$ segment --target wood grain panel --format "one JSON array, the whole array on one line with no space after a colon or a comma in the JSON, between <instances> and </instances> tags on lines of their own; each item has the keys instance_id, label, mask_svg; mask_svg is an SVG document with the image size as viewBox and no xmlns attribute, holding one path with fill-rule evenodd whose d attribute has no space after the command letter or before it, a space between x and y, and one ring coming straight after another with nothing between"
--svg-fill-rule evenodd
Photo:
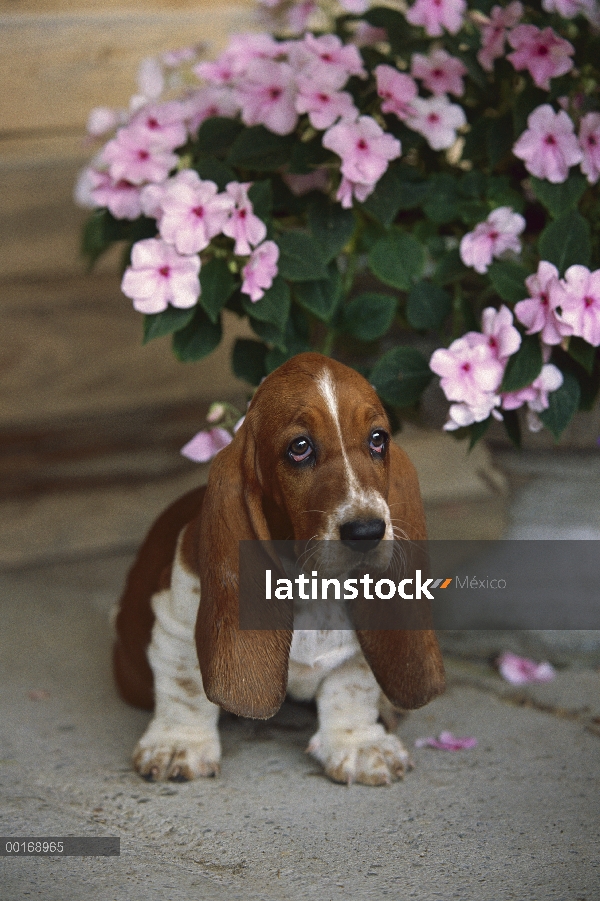
<instances>
[{"instance_id":1,"label":"wood grain panel","mask_svg":"<svg viewBox=\"0 0 600 901\"><path fill-rule=\"evenodd\" d=\"M209 40L216 48L225 41L230 32L249 27L249 7L243 1L232 5L204 4L178 11L125 11L118 9L97 12L59 13L40 15L0 15L0 38L2 49L0 56L0 130L6 132L39 129L81 128L86 121L90 108L98 105L127 106L131 95L135 90L135 76L139 62L143 57L178 47Z\"/></svg>"},{"instance_id":2,"label":"wood grain panel","mask_svg":"<svg viewBox=\"0 0 600 901\"><path fill-rule=\"evenodd\" d=\"M248 387L231 376L229 358L232 342L237 335L248 335L247 326L231 314L227 314L225 339L217 350L205 360L191 364L180 364L173 356L167 339L160 339L142 347L142 318L120 293L118 279L93 275L88 278L64 282L56 281L7 284L0 286L0 381L4 389L0 392L0 427L36 422L51 424L55 418L171 404L193 399L203 402L235 396L243 398Z\"/></svg>"}]
</instances>

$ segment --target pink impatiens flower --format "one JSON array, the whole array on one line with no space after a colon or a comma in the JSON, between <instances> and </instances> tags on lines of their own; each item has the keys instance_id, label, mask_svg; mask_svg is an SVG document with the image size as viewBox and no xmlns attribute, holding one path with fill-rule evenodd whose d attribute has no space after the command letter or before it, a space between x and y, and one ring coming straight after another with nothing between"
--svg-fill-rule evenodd
<instances>
[{"instance_id":1,"label":"pink impatiens flower","mask_svg":"<svg viewBox=\"0 0 600 901\"><path fill-rule=\"evenodd\" d=\"M89 135L97 138L102 136L113 130L117 125L122 124L121 119L121 115L119 111L108 107L98 107L92 109L88 117L86 129Z\"/></svg>"},{"instance_id":2,"label":"pink impatiens flower","mask_svg":"<svg viewBox=\"0 0 600 901\"><path fill-rule=\"evenodd\" d=\"M178 156L172 152L172 148L162 146L154 142L145 129L128 126L120 129L115 138L108 142L102 153L102 159L108 166L111 177L116 182L125 181L139 185L148 182L160 183L166 179L170 171L176 167L179 161Z\"/></svg>"},{"instance_id":3,"label":"pink impatiens flower","mask_svg":"<svg viewBox=\"0 0 600 901\"><path fill-rule=\"evenodd\" d=\"M519 656L511 652L506 651L501 654L496 661L498 669L503 678L512 684L518 685L536 682L547 682L553 680L556 674L554 669L549 662L537 663L530 659Z\"/></svg>"},{"instance_id":4,"label":"pink impatiens flower","mask_svg":"<svg viewBox=\"0 0 600 901\"><path fill-rule=\"evenodd\" d=\"M542 366L541 371L532 384L516 391L503 394L501 405L503 410L516 410L526 403L530 413L538 414L549 407L548 395L563 385L563 376L560 370L552 364L547 363ZM538 431L534 420L530 419L530 431Z\"/></svg>"},{"instance_id":5,"label":"pink impatiens flower","mask_svg":"<svg viewBox=\"0 0 600 901\"><path fill-rule=\"evenodd\" d=\"M600 175L600 113L592 112L584 116L581 120L580 124L579 141L583 156L581 164L581 170L587 177L588 182L595 185Z\"/></svg>"},{"instance_id":6,"label":"pink impatiens flower","mask_svg":"<svg viewBox=\"0 0 600 901\"><path fill-rule=\"evenodd\" d=\"M140 187L122 179L116 182L111 177L107 171L99 171L93 168L88 168L81 173L76 187L75 196L78 203L91 208L106 207L116 219L136 220L142 211Z\"/></svg>"},{"instance_id":7,"label":"pink impatiens flower","mask_svg":"<svg viewBox=\"0 0 600 901\"><path fill-rule=\"evenodd\" d=\"M140 136L146 136L148 142L154 146L172 150L184 144L187 138L187 130L184 123L185 109L182 103L175 102L150 104L140 109L131 120L131 126L135 127Z\"/></svg>"},{"instance_id":8,"label":"pink impatiens flower","mask_svg":"<svg viewBox=\"0 0 600 901\"><path fill-rule=\"evenodd\" d=\"M446 96L435 96L428 98L415 97L411 103L412 111L405 120L410 128L424 136L431 148L435 150L441 150L448 149L455 143L458 129L466 125L466 116L461 106L451 103Z\"/></svg>"},{"instance_id":9,"label":"pink impatiens flower","mask_svg":"<svg viewBox=\"0 0 600 901\"><path fill-rule=\"evenodd\" d=\"M257 302L271 286L278 270L277 263L279 256L279 249L276 243L270 240L264 242L254 250L247 264L242 270L243 282L241 291L249 296L252 302Z\"/></svg>"},{"instance_id":10,"label":"pink impatiens flower","mask_svg":"<svg viewBox=\"0 0 600 901\"><path fill-rule=\"evenodd\" d=\"M523 160L528 171L533 175L541 179L546 179L552 183L562 183L567 179L570 167L581 162L582 154L574 129L573 122L565 111L555 112L549 104L543 104L535 109L528 117L528 128L518 139L513 148L514 155Z\"/></svg>"},{"instance_id":11,"label":"pink impatiens flower","mask_svg":"<svg viewBox=\"0 0 600 901\"><path fill-rule=\"evenodd\" d=\"M536 86L549 91L551 79L569 72L573 66L573 62L570 58L576 50L570 43L556 34L552 28L548 27L542 30L533 25L523 24L514 28L508 35L508 41L515 51L507 56L516 70L527 69L535 82Z\"/></svg>"},{"instance_id":12,"label":"pink impatiens flower","mask_svg":"<svg viewBox=\"0 0 600 901\"><path fill-rule=\"evenodd\" d=\"M406 19L413 25L422 25L429 37L438 37L442 35L444 29L455 35L461 28L466 10L466 0L417 0L406 12Z\"/></svg>"},{"instance_id":13,"label":"pink impatiens flower","mask_svg":"<svg viewBox=\"0 0 600 901\"><path fill-rule=\"evenodd\" d=\"M542 8L549 13L556 12L564 18L573 18L580 14L585 14L592 20L598 15L597 0L542 0Z\"/></svg>"},{"instance_id":14,"label":"pink impatiens flower","mask_svg":"<svg viewBox=\"0 0 600 901\"><path fill-rule=\"evenodd\" d=\"M185 445L181 449L180 453L187 458L193 461L202 463L207 462L214 458L217 453L232 442L232 435L225 429L219 427L215 427L208 430L203 430L198 433Z\"/></svg>"},{"instance_id":15,"label":"pink impatiens flower","mask_svg":"<svg viewBox=\"0 0 600 901\"><path fill-rule=\"evenodd\" d=\"M217 185L210 181L202 181L194 170L183 170L166 185L162 199L162 208L163 212L159 225L161 237L169 244L173 244L179 253L184 254L198 253L209 245L212 238L221 232L228 219L233 206L233 201L228 195L218 194Z\"/></svg>"},{"instance_id":16,"label":"pink impatiens flower","mask_svg":"<svg viewBox=\"0 0 600 901\"><path fill-rule=\"evenodd\" d=\"M347 92L333 90L325 85L321 86L308 78L298 77L298 84L299 91L296 101L296 109L299 114L308 113L310 123L315 129L324 130L330 127L339 119L356 119L358 113L351 95Z\"/></svg>"},{"instance_id":17,"label":"pink impatiens flower","mask_svg":"<svg viewBox=\"0 0 600 901\"><path fill-rule=\"evenodd\" d=\"M507 363L508 357L517 352L521 344L521 336L518 330L513 326L513 313L503 304L498 312L494 307L485 308L482 313L482 333L487 339L488 346L492 352L501 363Z\"/></svg>"},{"instance_id":18,"label":"pink impatiens flower","mask_svg":"<svg viewBox=\"0 0 600 901\"><path fill-rule=\"evenodd\" d=\"M138 242L132 247L131 264L123 276L121 288L124 294L132 299L134 308L141 313L152 314L164 311L169 304L178 308L188 308L194 306L200 294L200 285L199 281L200 261L199 256L180 256L174 248L160 239L150 238Z\"/></svg>"},{"instance_id":19,"label":"pink impatiens flower","mask_svg":"<svg viewBox=\"0 0 600 901\"><path fill-rule=\"evenodd\" d=\"M527 334L541 333L541 340L546 345L558 345L564 336L571 333L571 328L564 323L555 310L562 299L562 293L560 288L558 271L554 265L546 261L540 261L537 272L526 279L525 284L529 293L528 298L520 301L515 305L515 314L518 320L527 327Z\"/></svg>"},{"instance_id":20,"label":"pink impatiens flower","mask_svg":"<svg viewBox=\"0 0 600 901\"><path fill-rule=\"evenodd\" d=\"M411 66L411 73L413 77L422 81L426 89L430 91L435 95L452 94L460 97L464 92L463 76L467 74L467 70L461 60L452 56L442 49L433 49L428 56L416 53L412 55Z\"/></svg>"},{"instance_id":21,"label":"pink impatiens flower","mask_svg":"<svg viewBox=\"0 0 600 901\"><path fill-rule=\"evenodd\" d=\"M481 421L489 416L492 409L499 401L497 394L504 372L504 366L482 333L470 332L452 342L448 349L438 349L433 353L429 365L433 372L440 376L440 384L448 400L455 401L466 406L473 413L470 422ZM457 428L458 424L453 426L447 424L445 428ZM456 411L467 414L467 410ZM471 424L462 421L461 425Z\"/></svg>"},{"instance_id":22,"label":"pink impatiens flower","mask_svg":"<svg viewBox=\"0 0 600 901\"><path fill-rule=\"evenodd\" d=\"M226 187L226 192L232 203L231 215L222 228L223 233L235 240L234 253L240 256L245 256L251 254L251 248L261 243L266 236L267 232L266 226L262 220L254 214L253 207L247 192L252 183L243 183L231 182Z\"/></svg>"},{"instance_id":23,"label":"pink impatiens flower","mask_svg":"<svg viewBox=\"0 0 600 901\"><path fill-rule=\"evenodd\" d=\"M366 75L361 56L356 46L352 44L344 45L339 37L331 34L327 34L317 37L308 32L305 37L303 42L298 42L297 49L301 63L303 73L317 85L328 85L335 90L344 86L351 75L365 77Z\"/></svg>"},{"instance_id":24,"label":"pink impatiens flower","mask_svg":"<svg viewBox=\"0 0 600 901\"><path fill-rule=\"evenodd\" d=\"M206 119L218 116L232 118L238 113L240 108L236 92L232 87L217 85L208 85L188 96L184 104L186 122L190 135L194 136L200 126Z\"/></svg>"},{"instance_id":25,"label":"pink impatiens flower","mask_svg":"<svg viewBox=\"0 0 600 901\"><path fill-rule=\"evenodd\" d=\"M523 13L523 7L519 0L514 0L506 7L494 6L491 11L489 22L481 26L481 48L478 52L477 58L481 66L487 71L493 71L494 60L504 55L505 42L508 29L513 28L519 21Z\"/></svg>"},{"instance_id":26,"label":"pink impatiens flower","mask_svg":"<svg viewBox=\"0 0 600 901\"><path fill-rule=\"evenodd\" d=\"M323 146L339 155L342 159L341 172L343 177L345 194L341 206L348 206L348 186L352 185L355 194L359 200L365 200L387 168L389 161L401 155L401 143L390 134L386 134L373 118L362 115L356 122L341 122L329 129L323 136Z\"/></svg>"},{"instance_id":27,"label":"pink impatiens flower","mask_svg":"<svg viewBox=\"0 0 600 901\"><path fill-rule=\"evenodd\" d=\"M298 116L295 106L296 92L295 76L291 66L286 63L265 59L256 59L251 62L238 89L238 98L241 108L242 121L248 126L261 124L276 134L283 135L290 134L297 124Z\"/></svg>"},{"instance_id":28,"label":"pink impatiens flower","mask_svg":"<svg viewBox=\"0 0 600 901\"><path fill-rule=\"evenodd\" d=\"M430 737L417 739L415 742L415 748L431 747L439 750L452 751L457 751L465 749L472 749L476 747L478 743L476 738L471 736L461 737L455 736L449 731L442 731L438 738Z\"/></svg>"},{"instance_id":29,"label":"pink impatiens flower","mask_svg":"<svg viewBox=\"0 0 600 901\"><path fill-rule=\"evenodd\" d=\"M586 267L581 265L573 265L566 271L564 279L561 284L560 295L557 299L560 307L560 319L567 325L574 336L582 338L592 346L596 347L600 345L600 269L592 272Z\"/></svg>"},{"instance_id":30,"label":"pink impatiens flower","mask_svg":"<svg viewBox=\"0 0 600 901\"><path fill-rule=\"evenodd\" d=\"M525 220L520 214L516 213L509 207L499 207L491 212L485 221L478 224L474 230L463 236L460 245L460 256L465 265L473 268L480 273L486 272L494 257L499 257L504 253L508 251L519 253L521 249L521 243L518 236L525 229Z\"/></svg>"},{"instance_id":31,"label":"pink impatiens flower","mask_svg":"<svg viewBox=\"0 0 600 901\"><path fill-rule=\"evenodd\" d=\"M402 120L406 119L414 110L411 104L418 93L418 89L414 80L408 75L399 71L392 66L381 64L374 69L377 83L377 93L382 100L381 109L383 113L392 113Z\"/></svg>"}]
</instances>

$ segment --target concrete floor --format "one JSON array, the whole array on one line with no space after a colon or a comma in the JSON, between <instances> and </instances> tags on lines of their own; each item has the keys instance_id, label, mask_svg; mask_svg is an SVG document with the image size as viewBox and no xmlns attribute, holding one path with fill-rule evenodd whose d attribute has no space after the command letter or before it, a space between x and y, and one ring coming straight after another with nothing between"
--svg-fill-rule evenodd
<instances>
[{"instance_id":1,"label":"concrete floor","mask_svg":"<svg viewBox=\"0 0 600 901\"><path fill-rule=\"evenodd\" d=\"M598 901L600 897L600 657L597 640L588 635L591 657L556 650L562 665L554 682L522 689L505 684L485 659L492 650L475 632L461 649L462 658L447 656L448 689L442 697L403 720L398 733L412 750L416 768L401 782L388 787L340 786L329 782L304 750L315 728L314 708L287 702L273 721L252 722L225 715L222 720L224 759L220 777L187 784L149 784L131 770L130 753L149 716L126 705L117 696L110 673L110 634L107 612L117 596L133 552L124 540L120 546L79 547L70 555L40 558L4 571L0 580L2 603L0 713L0 832L5 836L120 835L120 858L0 858L1 900L79 901L90 896L100 901L206 899L284 901L382 898L451 901ZM504 470L523 481L509 509L509 529L545 528L600 538L600 464L597 457L571 457L558 467L554 458L519 460L509 455L501 460ZM445 730L478 737L478 748L454 753L414 748L415 739ZM481 509L455 500L429 511L446 530L454 514L462 529L466 512ZM548 656L555 657L555 644L546 639Z\"/></svg>"}]
</instances>

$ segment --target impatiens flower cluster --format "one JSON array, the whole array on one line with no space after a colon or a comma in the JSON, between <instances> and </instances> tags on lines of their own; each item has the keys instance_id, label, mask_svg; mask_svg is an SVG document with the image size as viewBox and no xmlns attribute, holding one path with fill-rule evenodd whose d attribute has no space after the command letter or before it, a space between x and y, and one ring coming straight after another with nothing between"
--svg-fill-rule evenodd
<instances>
[{"instance_id":1,"label":"impatiens flower cluster","mask_svg":"<svg viewBox=\"0 0 600 901\"><path fill-rule=\"evenodd\" d=\"M254 273L252 279L245 278L241 288L255 303L271 285L277 271L278 247L271 241L264 241L267 226L255 215L247 191L251 184L229 183L224 192L219 192L214 182L201 179L194 170L183 170L163 184L146 186L141 194L143 207L156 219L160 237L142 240L133 245L130 265L124 275L121 288L124 294L132 299L136 310L150 314L163 312L169 304L177 308L189 308L196 303L200 294L199 274L201 266L200 253L208 248L214 238L222 234L234 240L233 255L251 257L245 268Z\"/></svg>"},{"instance_id":2,"label":"impatiens flower cluster","mask_svg":"<svg viewBox=\"0 0 600 901\"><path fill-rule=\"evenodd\" d=\"M513 314L505 305L499 311L487 307L482 314L482 332L469 332L452 343L449 348L436 350L430 361L430 368L440 376L440 384L448 400L452 401L445 429L451 431L484 421L491 415L502 420L502 410L515 410L527 404L528 423L532 432L541 427L537 414L548 408L548 394L562 386L563 376L555 365L547 363L530 386L515 392L501 392L501 385L509 358L518 351L521 344L521 335L513 324Z\"/></svg>"},{"instance_id":3,"label":"impatiens flower cluster","mask_svg":"<svg viewBox=\"0 0 600 901\"><path fill-rule=\"evenodd\" d=\"M437 342L430 364L450 404L446 430L468 429L473 441L482 435L491 416L502 421L514 441L521 432L513 411L520 409L531 430L545 425L557 439L597 382L600 347L600 280L597 211L600 186L600 74L597 53L600 13L599 0L506 0L477 4L476 0L409 0L401 4L372 0L261 0L262 18L273 30L235 35L214 59L197 45L141 61L136 92L127 109L96 108L89 117L87 143L99 148L75 187L78 202L92 210L83 245L91 262L118 240L131 255L121 285L139 312L160 317L144 323L145 339L171 334L178 359L198 360L219 342L222 310L246 317L254 335L237 343L232 358L236 373L253 384L294 353L311 348L335 355L364 346L364 371L389 406L417 405L430 373L420 350L396 354L397 329L412 329ZM216 418L195 440L189 454L207 460L230 440L232 429ZM465 330L481 317L480 331Z\"/></svg>"},{"instance_id":4,"label":"impatiens flower cluster","mask_svg":"<svg viewBox=\"0 0 600 901\"><path fill-rule=\"evenodd\" d=\"M575 265L568 268L562 280L556 267L545 261L540 261L537 273L527 278L525 284L531 295L515 305L515 315L528 329L527 334L539 334L543 345L551 346L559 344L568 336L580 337L593 347L600 346L600 269L592 272L585 266Z\"/></svg>"}]
</instances>

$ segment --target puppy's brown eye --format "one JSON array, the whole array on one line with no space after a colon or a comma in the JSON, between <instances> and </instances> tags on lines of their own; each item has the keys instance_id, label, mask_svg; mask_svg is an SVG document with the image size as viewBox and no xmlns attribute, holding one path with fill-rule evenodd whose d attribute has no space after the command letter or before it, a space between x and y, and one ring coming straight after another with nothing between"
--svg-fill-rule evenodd
<instances>
[{"instance_id":1,"label":"puppy's brown eye","mask_svg":"<svg viewBox=\"0 0 600 901\"><path fill-rule=\"evenodd\" d=\"M302 463L309 460L314 454L314 449L312 444L306 436L299 436L292 441L288 447L287 453L289 458L295 463Z\"/></svg>"},{"instance_id":2,"label":"puppy's brown eye","mask_svg":"<svg viewBox=\"0 0 600 901\"><path fill-rule=\"evenodd\" d=\"M376 429L371 432L369 443L369 447L371 452L380 456L384 455L387 446L388 438L389 437L386 431L382 429Z\"/></svg>"}]
</instances>

